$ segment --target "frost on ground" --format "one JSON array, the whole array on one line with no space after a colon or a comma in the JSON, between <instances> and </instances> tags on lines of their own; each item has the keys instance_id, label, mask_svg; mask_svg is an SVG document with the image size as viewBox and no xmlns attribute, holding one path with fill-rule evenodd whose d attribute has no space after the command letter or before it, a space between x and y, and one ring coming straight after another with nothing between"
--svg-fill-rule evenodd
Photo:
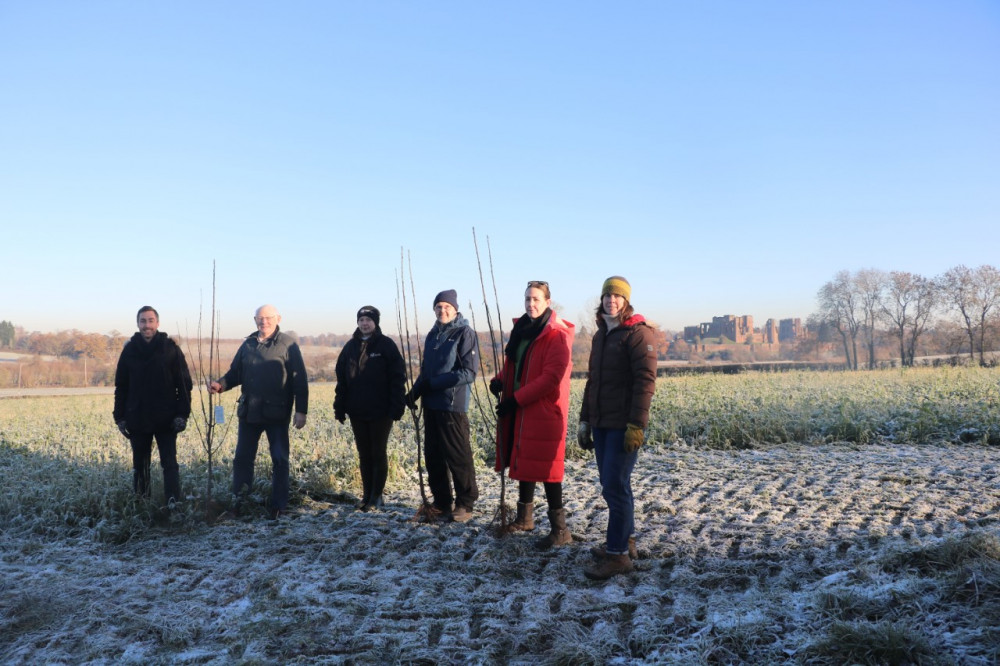
<instances>
[{"instance_id":1,"label":"frost on ground","mask_svg":"<svg viewBox=\"0 0 1000 666\"><path fill-rule=\"evenodd\" d=\"M535 534L495 538L488 526L500 494L497 475L483 471L477 517L470 524L420 525L410 521L419 502L418 488L390 493L386 511L362 515L346 502L308 502L277 523L259 517L211 526L166 527L122 546L63 540L6 529L0 540L0 659L9 664L450 663L838 663L846 641L866 631L900 632L921 663L990 664L1000 659L1000 592L995 553L945 572L931 557L906 556L974 538L996 544L1000 512L1000 448L976 446L777 446L745 451L707 451L678 445L642 453L634 476L639 550L637 572L601 583L586 581L581 569L591 561L589 546L601 543L607 516L592 463L569 463L565 491L574 544L547 552L537 552L530 542L548 529L542 492L537 494ZM875 653L868 663L893 662Z\"/></svg>"}]
</instances>

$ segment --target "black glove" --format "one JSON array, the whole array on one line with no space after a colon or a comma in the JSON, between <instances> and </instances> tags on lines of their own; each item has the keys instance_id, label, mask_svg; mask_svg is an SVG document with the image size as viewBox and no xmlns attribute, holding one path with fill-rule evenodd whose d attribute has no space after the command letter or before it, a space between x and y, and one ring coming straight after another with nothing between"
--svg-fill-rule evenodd
<instances>
[{"instance_id":1,"label":"black glove","mask_svg":"<svg viewBox=\"0 0 1000 666\"><path fill-rule=\"evenodd\" d=\"M335 419L341 424L345 423L346 419L346 415L344 411L335 410Z\"/></svg>"},{"instance_id":2,"label":"black glove","mask_svg":"<svg viewBox=\"0 0 1000 666\"><path fill-rule=\"evenodd\" d=\"M503 387L503 383L501 379L497 378L493 378L489 384L489 390L494 396L498 397L501 395Z\"/></svg>"},{"instance_id":3,"label":"black glove","mask_svg":"<svg viewBox=\"0 0 1000 666\"><path fill-rule=\"evenodd\" d=\"M404 406L400 406L394 409L391 416L394 421L399 421L403 417L405 410Z\"/></svg>"},{"instance_id":4,"label":"black glove","mask_svg":"<svg viewBox=\"0 0 1000 666\"><path fill-rule=\"evenodd\" d=\"M515 412L517 407L517 403L514 397L507 397L502 400L496 408L497 417L504 417Z\"/></svg>"},{"instance_id":5,"label":"black glove","mask_svg":"<svg viewBox=\"0 0 1000 666\"><path fill-rule=\"evenodd\" d=\"M421 393L414 388L410 388L412 389L406 394L405 399L406 406L412 409L416 409L417 405L416 401Z\"/></svg>"},{"instance_id":6,"label":"black glove","mask_svg":"<svg viewBox=\"0 0 1000 666\"><path fill-rule=\"evenodd\" d=\"M130 434L127 428L126 420L121 420L116 423L117 426L122 435L127 438L130 438Z\"/></svg>"},{"instance_id":7,"label":"black glove","mask_svg":"<svg viewBox=\"0 0 1000 666\"><path fill-rule=\"evenodd\" d=\"M579 422L577 437L578 441L578 445L585 450L590 450L594 449L594 444L592 432L590 425L585 422Z\"/></svg>"},{"instance_id":8,"label":"black glove","mask_svg":"<svg viewBox=\"0 0 1000 666\"><path fill-rule=\"evenodd\" d=\"M182 432L186 429L187 423L187 419L182 417L175 417L173 420L172 425L175 432L178 433Z\"/></svg>"}]
</instances>

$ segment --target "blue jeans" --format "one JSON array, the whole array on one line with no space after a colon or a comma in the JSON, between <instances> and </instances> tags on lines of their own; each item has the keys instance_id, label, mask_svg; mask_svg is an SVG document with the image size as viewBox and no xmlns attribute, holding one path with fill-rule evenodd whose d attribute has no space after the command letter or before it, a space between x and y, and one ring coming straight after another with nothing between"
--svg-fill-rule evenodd
<instances>
[{"instance_id":1,"label":"blue jeans","mask_svg":"<svg viewBox=\"0 0 1000 666\"><path fill-rule=\"evenodd\" d=\"M628 550L628 538L634 534L634 500L631 485L631 475L637 460L638 452L627 453L624 448L625 429L593 428L595 458L602 487L602 495L608 506L609 512L606 547L609 554L626 554Z\"/></svg>"},{"instance_id":2,"label":"blue jeans","mask_svg":"<svg viewBox=\"0 0 1000 666\"><path fill-rule=\"evenodd\" d=\"M272 509L283 510L287 508L289 493L289 458L290 444L288 428L290 422L252 424L240 419L238 430L237 442L233 463L233 481L232 490L233 494L239 496L250 491L253 483L255 460L261 435L266 433L269 444L269 448L272 464L272 487L270 505Z\"/></svg>"}]
</instances>

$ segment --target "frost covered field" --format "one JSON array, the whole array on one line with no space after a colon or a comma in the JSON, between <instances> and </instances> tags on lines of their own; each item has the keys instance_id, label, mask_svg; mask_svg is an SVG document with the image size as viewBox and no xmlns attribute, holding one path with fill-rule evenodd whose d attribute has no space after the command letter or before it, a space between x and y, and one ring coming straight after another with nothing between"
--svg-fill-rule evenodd
<instances>
[{"instance_id":1,"label":"frost covered field","mask_svg":"<svg viewBox=\"0 0 1000 666\"><path fill-rule=\"evenodd\" d=\"M111 396L0 399L0 661L15 664L525 663L806 664L993 664L1000 661L1000 375L994 370L949 368L905 371L679 377L659 380L650 437L635 473L639 557L635 573L597 584L582 577L590 546L602 542L606 517L593 463L571 443L565 493L575 544L539 554L526 534L496 539L489 526L500 495L487 435L479 433L481 500L472 523L429 526L410 521L420 500L410 427L397 427L390 445L393 465L387 509L382 513L357 514L351 501L357 488L350 430L332 420L332 386L314 385L309 426L293 435L294 511L282 521L266 521L263 508L245 521L206 524L201 509L206 481L204 456L192 427L181 439L182 479L190 500L171 516L131 498L128 446L110 423ZM214 497L224 504L234 433L223 444ZM266 453L259 461L258 497L268 495ZM536 506L540 534L547 528L541 491Z\"/></svg>"}]
</instances>

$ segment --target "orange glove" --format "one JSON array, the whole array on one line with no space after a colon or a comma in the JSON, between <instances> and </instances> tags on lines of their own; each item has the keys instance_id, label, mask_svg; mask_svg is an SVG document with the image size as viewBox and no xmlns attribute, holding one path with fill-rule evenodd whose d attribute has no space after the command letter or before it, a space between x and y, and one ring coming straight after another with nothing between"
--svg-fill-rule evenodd
<instances>
[{"instance_id":1,"label":"orange glove","mask_svg":"<svg viewBox=\"0 0 1000 666\"><path fill-rule=\"evenodd\" d=\"M627 426L624 438L624 447L626 452L632 453L638 450L642 445L644 441L644 433L643 429L636 425L629 423Z\"/></svg>"}]
</instances>

